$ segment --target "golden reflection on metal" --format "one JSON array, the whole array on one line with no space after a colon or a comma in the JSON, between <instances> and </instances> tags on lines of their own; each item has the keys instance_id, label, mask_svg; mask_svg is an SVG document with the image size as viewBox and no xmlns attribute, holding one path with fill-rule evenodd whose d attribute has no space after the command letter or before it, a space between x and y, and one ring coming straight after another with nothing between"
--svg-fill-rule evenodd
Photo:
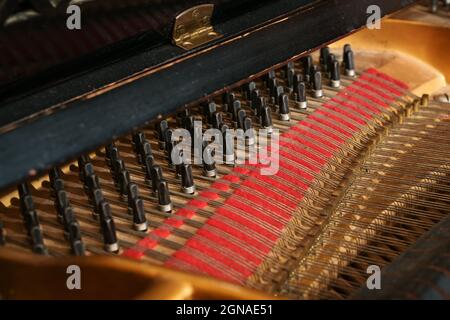
<instances>
[{"instance_id":1,"label":"golden reflection on metal","mask_svg":"<svg viewBox=\"0 0 450 320\"><path fill-rule=\"evenodd\" d=\"M221 33L216 32L211 24L211 19L214 8L214 4L203 4L188 9L179 14L175 19L172 36L174 44L186 50L189 50L200 46L211 41L222 37Z\"/></svg>"}]
</instances>

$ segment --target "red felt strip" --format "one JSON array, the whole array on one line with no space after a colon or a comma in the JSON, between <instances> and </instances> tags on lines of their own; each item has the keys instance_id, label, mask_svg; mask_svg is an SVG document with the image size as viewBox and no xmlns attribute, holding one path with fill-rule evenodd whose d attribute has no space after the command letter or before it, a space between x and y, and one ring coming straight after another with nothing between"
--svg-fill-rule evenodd
<instances>
[{"instance_id":1,"label":"red felt strip","mask_svg":"<svg viewBox=\"0 0 450 320\"><path fill-rule=\"evenodd\" d=\"M288 159L309 169L317 173L321 172L320 171L320 168L310 163L304 159L302 159L295 155L291 153L284 150L280 150L280 156L284 158Z\"/></svg>"},{"instance_id":2,"label":"red felt strip","mask_svg":"<svg viewBox=\"0 0 450 320\"><path fill-rule=\"evenodd\" d=\"M367 121L364 120L359 117L358 117L350 112L347 111L342 109L342 107L340 108L336 106L332 105L328 103L325 103L323 106L328 109L332 110L343 115L348 118L362 125L365 125Z\"/></svg>"},{"instance_id":3,"label":"red felt strip","mask_svg":"<svg viewBox=\"0 0 450 320\"><path fill-rule=\"evenodd\" d=\"M225 201L226 204L235 208L243 211L253 216L258 219L263 221L276 228L280 230L284 227L284 224L278 220L277 220L262 212L254 207L250 205L248 205L238 200L234 197L232 196Z\"/></svg>"},{"instance_id":4,"label":"red felt strip","mask_svg":"<svg viewBox=\"0 0 450 320\"><path fill-rule=\"evenodd\" d=\"M247 180L242 184L264 195L269 197L271 199L279 202L283 204L292 208L296 208L296 204L285 197L281 191L281 190L272 190L264 186L257 184L252 181L248 180Z\"/></svg>"},{"instance_id":5,"label":"red felt strip","mask_svg":"<svg viewBox=\"0 0 450 320\"><path fill-rule=\"evenodd\" d=\"M355 93L368 99L381 106L385 108L388 108L389 106L388 104L381 100L366 92L356 88L350 86L346 88L348 89L347 90Z\"/></svg>"},{"instance_id":6,"label":"red felt strip","mask_svg":"<svg viewBox=\"0 0 450 320\"><path fill-rule=\"evenodd\" d=\"M279 166L286 169L292 173L302 177L308 181L311 182L314 180L314 177L308 173L305 172L301 169L297 167L292 165L285 161L281 159L280 158Z\"/></svg>"},{"instance_id":7,"label":"red felt strip","mask_svg":"<svg viewBox=\"0 0 450 320\"><path fill-rule=\"evenodd\" d=\"M351 123L332 113L325 110L316 110L315 114L319 114L323 115L327 117L327 119L331 119L335 121L337 123L339 123L343 125L353 132L358 130L358 127ZM344 130L342 131L348 132L348 130L341 129Z\"/></svg>"},{"instance_id":8,"label":"red felt strip","mask_svg":"<svg viewBox=\"0 0 450 320\"><path fill-rule=\"evenodd\" d=\"M216 245L220 245L225 247L245 258L253 264L257 265L262 261L255 254L251 253L239 246L220 236L203 228L197 231L197 235L205 238L209 240L214 242Z\"/></svg>"},{"instance_id":9,"label":"red felt strip","mask_svg":"<svg viewBox=\"0 0 450 320\"><path fill-rule=\"evenodd\" d=\"M396 85L399 87L404 89L405 90L409 89L409 86L405 83L399 80L395 79L391 77L386 74L382 73L377 70L373 68L369 68L366 72L373 74Z\"/></svg>"},{"instance_id":10,"label":"red felt strip","mask_svg":"<svg viewBox=\"0 0 450 320\"><path fill-rule=\"evenodd\" d=\"M371 83L388 91L394 95L398 97L403 95L404 94L400 91L388 85L384 82L380 81L373 77L368 76L368 75L365 74L360 77L360 79L361 79Z\"/></svg>"},{"instance_id":11,"label":"red felt strip","mask_svg":"<svg viewBox=\"0 0 450 320\"><path fill-rule=\"evenodd\" d=\"M248 200L251 202L255 203L269 210L273 213L285 218L285 219L289 219L290 218L290 214L285 212L284 210L279 208L280 207L275 206L270 202L266 200L255 194L253 194L241 189L237 190L236 190L235 194L240 196Z\"/></svg>"},{"instance_id":12,"label":"red felt strip","mask_svg":"<svg viewBox=\"0 0 450 320\"><path fill-rule=\"evenodd\" d=\"M373 117L372 115L364 111L362 108L358 107L355 106L345 101L338 99L335 98L337 97L334 97L330 100L340 105L359 113L360 114L367 119L372 119Z\"/></svg>"},{"instance_id":13,"label":"red felt strip","mask_svg":"<svg viewBox=\"0 0 450 320\"><path fill-rule=\"evenodd\" d=\"M232 259L223 255L223 254L216 250L208 246L202 242L197 240L193 238L186 242L186 246L190 247L199 251L203 253L209 257L213 258L223 264L228 266L232 269L247 277L251 275L253 271L237 263Z\"/></svg>"},{"instance_id":14,"label":"red felt strip","mask_svg":"<svg viewBox=\"0 0 450 320\"><path fill-rule=\"evenodd\" d=\"M333 123L320 117L317 117L313 112L308 118L324 125L338 132L347 137L351 137L352 135L353 134L349 132L340 127Z\"/></svg>"},{"instance_id":15,"label":"red felt strip","mask_svg":"<svg viewBox=\"0 0 450 320\"><path fill-rule=\"evenodd\" d=\"M236 222L249 229L252 230L266 238L272 241L276 241L278 237L278 236L261 226L240 215L234 213L222 207L216 210L216 213Z\"/></svg>"},{"instance_id":16,"label":"red felt strip","mask_svg":"<svg viewBox=\"0 0 450 320\"><path fill-rule=\"evenodd\" d=\"M325 156L325 157L330 158L332 157L332 153L318 146L309 139L304 139L297 135L293 134L289 132L283 133L283 137L293 140L318 152Z\"/></svg>"},{"instance_id":17,"label":"red felt strip","mask_svg":"<svg viewBox=\"0 0 450 320\"><path fill-rule=\"evenodd\" d=\"M387 94L373 86L366 84L360 81L355 81L353 84L359 87L363 88L376 94L384 99L392 102L395 98L394 98L390 95Z\"/></svg>"},{"instance_id":18,"label":"red felt strip","mask_svg":"<svg viewBox=\"0 0 450 320\"><path fill-rule=\"evenodd\" d=\"M320 143L325 146L329 147L330 149L335 150L339 148L340 147L336 144L330 142L330 141L323 138L309 131L304 129L299 125L298 124L290 128L289 134L294 134L294 133L311 138L314 141L316 141Z\"/></svg>"},{"instance_id":19,"label":"red felt strip","mask_svg":"<svg viewBox=\"0 0 450 320\"><path fill-rule=\"evenodd\" d=\"M314 161L320 165L324 165L327 161L322 158L317 156L306 150L299 145L298 144L294 144L290 142L285 140L280 140L280 145L284 147L289 149L289 151L294 151Z\"/></svg>"},{"instance_id":20,"label":"red felt strip","mask_svg":"<svg viewBox=\"0 0 450 320\"><path fill-rule=\"evenodd\" d=\"M224 232L229 234L234 237L241 240L251 246L252 246L257 249L264 253L266 253L271 249L257 240L247 235L241 231L213 217L209 219L206 223L208 225L215 227Z\"/></svg>"}]
</instances>

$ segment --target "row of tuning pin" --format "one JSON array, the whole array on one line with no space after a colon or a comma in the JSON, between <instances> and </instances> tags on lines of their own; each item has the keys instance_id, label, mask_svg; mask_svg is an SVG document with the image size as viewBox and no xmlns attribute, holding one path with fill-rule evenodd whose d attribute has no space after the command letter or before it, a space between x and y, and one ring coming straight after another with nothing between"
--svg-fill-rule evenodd
<instances>
[{"instance_id":1,"label":"row of tuning pin","mask_svg":"<svg viewBox=\"0 0 450 320\"><path fill-rule=\"evenodd\" d=\"M321 49L319 66L314 65L311 55L301 59L302 72L297 71L292 62L282 70L285 86L279 85L275 71L270 72L263 78L271 102L278 105L279 120L289 121L289 95L293 93L294 99L302 109L307 107L306 93L309 89L314 97L319 98L323 96L322 85L322 73L329 79L331 87L340 87L340 63L327 47ZM222 113L214 102L201 104L200 114L206 119L209 126L222 130L226 142L225 132L231 125L245 131L252 128L254 119L264 128L270 132L272 128L272 110L255 82L249 82L242 88L243 94L253 114L249 115L235 93L225 92L222 97ZM115 227L110 205L103 195L98 178L94 171L94 167L88 156L83 156L78 159L79 177L92 204L94 217L99 220L106 250L112 252L119 250ZM129 211L133 218L133 225L136 231L146 231L148 227L143 201L140 196L137 184L133 183L115 144L111 143L105 147L105 158L110 170L116 187L123 199L127 199ZM163 176L162 167L155 163L150 142L145 137L144 132L137 132L132 135L132 145L138 161L145 173L145 179L158 201L158 209L169 214L173 209L168 182ZM84 255L85 249L81 237L80 229L65 191L60 169L54 168L49 175L51 188L59 221L64 226L65 234L71 245L72 251L77 255ZM166 154L169 167L174 168L177 176L181 182L181 191L186 194L194 194L196 190L191 165L182 163L174 165L170 156L175 145L172 139L172 131L167 120L161 120L156 125L156 135L159 141L159 146ZM22 214L35 252L45 253L39 221L28 189L22 184L19 188ZM176 124L186 129L193 135L196 128L194 124L195 118L187 107L176 114ZM345 45L343 55L344 72L348 76L355 76L353 52L350 46ZM224 143L223 155L225 164L233 165L235 157L234 152L228 143ZM217 173L214 162L203 162L203 173L207 178L215 177ZM3 229L0 224L0 245L4 240ZM254 143L254 138L247 137L248 144ZM223 111L232 122L224 120ZM201 151L208 146L204 144Z\"/></svg>"}]
</instances>

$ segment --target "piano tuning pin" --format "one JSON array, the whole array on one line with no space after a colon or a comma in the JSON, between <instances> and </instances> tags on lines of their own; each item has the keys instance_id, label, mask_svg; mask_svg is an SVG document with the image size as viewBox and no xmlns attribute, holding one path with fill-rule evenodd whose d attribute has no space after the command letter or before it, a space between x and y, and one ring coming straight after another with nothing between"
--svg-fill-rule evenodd
<instances>
[{"instance_id":1,"label":"piano tuning pin","mask_svg":"<svg viewBox=\"0 0 450 320\"><path fill-rule=\"evenodd\" d=\"M17 188L18 188L19 197L22 198L27 195L30 195L29 185L28 182L24 182L24 183L19 184Z\"/></svg>"},{"instance_id":2,"label":"piano tuning pin","mask_svg":"<svg viewBox=\"0 0 450 320\"><path fill-rule=\"evenodd\" d=\"M229 165L233 165L235 160L234 150L233 145L233 141L234 137L230 134L227 134L229 128L227 125L223 125L221 129L223 136L223 155L225 164Z\"/></svg>"},{"instance_id":3,"label":"piano tuning pin","mask_svg":"<svg viewBox=\"0 0 450 320\"><path fill-rule=\"evenodd\" d=\"M270 107L266 106L263 106L261 109L261 126L268 131L269 134L273 132L273 126L272 128L273 123L272 122L271 111Z\"/></svg>"},{"instance_id":4,"label":"piano tuning pin","mask_svg":"<svg viewBox=\"0 0 450 320\"><path fill-rule=\"evenodd\" d=\"M284 90L283 86L277 86L274 98L275 98L275 100L276 102L278 98L283 94L284 94Z\"/></svg>"},{"instance_id":5,"label":"piano tuning pin","mask_svg":"<svg viewBox=\"0 0 450 320\"><path fill-rule=\"evenodd\" d=\"M166 180L162 179L163 180L158 181L157 185L158 193L158 207L161 211L166 212L171 212L173 208L173 206L170 197L170 193L168 184Z\"/></svg>"},{"instance_id":6,"label":"piano tuning pin","mask_svg":"<svg viewBox=\"0 0 450 320\"><path fill-rule=\"evenodd\" d=\"M67 193L63 190L59 190L56 194L55 204L58 218L59 222L63 222L63 218L65 209L70 206L70 202L68 198Z\"/></svg>"},{"instance_id":7,"label":"piano tuning pin","mask_svg":"<svg viewBox=\"0 0 450 320\"><path fill-rule=\"evenodd\" d=\"M252 92L251 97L250 105L251 107L254 111L255 115L257 114L258 101L260 97L260 91L257 89Z\"/></svg>"},{"instance_id":8,"label":"piano tuning pin","mask_svg":"<svg viewBox=\"0 0 450 320\"><path fill-rule=\"evenodd\" d=\"M82 243L80 226L77 221L73 221L69 224L68 229L68 237L71 244L72 253L76 256L84 256L85 254L85 247L83 241Z\"/></svg>"},{"instance_id":9,"label":"piano tuning pin","mask_svg":"<svg viewBox=\"0 0 450 320\"><path fill-rule=\"evenodd\" d=\"M68 206L65 206L62 212L61 218L61 222L64 226L65 231L67 232L69 230L69 226L74 220L75 222L75 218L72 207Z\"/></svg>"},{"instance_id":10,"label":"piano tuning pin","mask_svg":"<svg viewBox=\"0 0 450 320\"><path fill-rule=\"evenodd\" d=\"M223 122L223 116L221 112L214 112L214 114L212 116L212 124L213 128L219 129L219 128Z\"/></svg>"},{"instance_id":11,"label":"piano tuning pin","mask_svg":"<svg viewBox=\"0 0 450 320\"><path fill-rule=\"evenodd\" d=\"M155 195L158 191L158 182L163 179L163 175L161 167L157 165L153 165L151 169L151 175L152 189Z\"/></svg>"},{"instance_id":12,"label":"piano tuning pin","mask_svg":"<svg viewBox=\"0 0 450 320\"><path fill-rule=\"evenodd\" d=\"M284 75L287 79L288 78L288 74L290 70L294 70L295 68L294 62L292 61L288 62L284 67ZM295 74L295 71L294 72Z\"/></svg>"},{"instance_id":13,"label":"piano tuning pin","mask_svg":"<svg viewBox=\"0 0 450 320\"><path fill-rule=\"evenodd\" d=\"M304 80L304 78L302 74L297 73L294 75L293 82L293 89L297 88L298 84L302 83Z\"/></svg>"},{"instance_id":14,"label":"piano tuning pin","mask_svg":"<svg viewBox=\"0 0 450 320\"><path fill-rule=\"evenodd\" d=\"M328 56L327 64L328 68L328 73L331 73L332 71L332 64L337 60L335 55L332 53L331 52Z\"/></svg>"},{"instance_id":15,"label":"piano tuning pin","mask_svg":"<svg viewBox=\"0 0 450 320\"><path fill-rule=\"evenodd\" d=\"M133 201L139 197L139 193L138 188L136 184L132 182L131 181L128 185L128 193L127 191L128 199L128 207L132 209Z\"/></svg>"},{"instance_id":16,"label":"piano tuning pin","mask_svg":"<svg viewBox=\"0 0 450 320\"><path fill-rule=\"evenodd\" d=\"M307 107L306 90L306 86L304 82L300 82L297 86L295 91L296 101L298 102L300 110L301 109L306 109Z\"/></svg>"},{"instance_id":17,"label":"piano tuning pin","mask_svg":"<svg viewBox=\"0 0 450 320\"><path fill-rule=\"evenodd\" d=\"M239 109L237 113L237 119L236 121L238 130L239 129L243 129L244 123L243 121L246 116L246 111L243 109Z\"/></svg>"},{"instance_id":18,"label":"piano tuning pin","mask_svg":"<svg viewBox=\"0 0 450 320\"><path fill-rule=\"evenodd\" d=\"M246 100L251 100L253 91L256 90L256 83L252 81L244 85L244 89L245 95Z\"/></svg>"},{"instance_id":19,"label":"piano tuning pin","mask_svg":"<svg viewBox=\"0 0 450 320\"><path fill-rule=\"evenodd\" d=\"M301 59L302 64L305 76L305 78L306 82L310 82L310 70L313 64L313 60L310 54Z\"/></svg>"},{"instance_id":20,"label":"piano tuning pin","mask_svg":"<svg viewBox=\"0 0 450 320\"><path fill-rule=\"evenodd\" d=\"M182 110L177 112L176 116L176 120L177 126L182 127L186 126L185 125L185 122L186 118L190 116L190 110L187 108L183 108Z\"/></svg>"},{"instance_id":21,"label":"piano tuning pin","mask_svg":"<svg viewBox=\"0 0 450 320\"><path fill-rule=\"evenodd\" d=\"M283 94L279 96L278 100L279 112L280 120L285 121L289 121L290 119L289 100L289 98L287 94Z\"/></svg>"},{"instance_id":22,"label":"piano tuning pin","mask_svg":"<svg viewBox=\"0 0 450 320\"><path fill-rule=\"evenodd\" d=\"M120 193L122 197L123 197L127 196L128 192L128 185L130 182L130 175L128 171L129 170L123 170L119 173L118 180L118 184Z\"/></svg>"},{"instance_id":23,"label":"piano tuning pin","mask_svg":"<svg viewBox=\"0 0 450 320\"><path fill-rule=\"evenodd\" d=\"M213 114L217 111L217 107L215 103L214 102L210 102L210 103L204 105L204 115L206 119L208 124L212 124L213 118Z\"/></svg>"},{"instance_id":24,"label":"piano tuning pin","mask_svg":"<svg viewBox=\"0 0 450 320\"><path fill-rule=\"evenodd\" d=\"M36 226L31 229L29 233L33 252L42 255L46 255L49 253L48 252L44 244L43 238L42 231L39 226Z\"/></svg>"},{"instance_id":25,"label":"piano tuning pin","mask_svg":"<svg viewBox=\"0 0 450 320\"><path fill-rule=\"evenodd\" d=\"M320 49L320 63L322 67L325 72L328 72L328 58L330 54L330 48L328 47L324 47Z\"/></svg>"},{"instance_id":26,"label":"piano tuning pin","mask_svg":"<svg viewBox=\"0 0 450 320\"><path fill-rule=\"evenodd\" d=\"M276 97L276 92L278 84L277 79L275 78L271 78L273 79L269 79L268 82L269 95L272 97Z\"/></svg>"},{"instance_id":27,"label":"piano tuning pin","mask_svg":"<svg viewBox=\"0 0 450 320\"><path fill-rule=\"evenodd\" d=\"M50 186L53 188L51 189L55 189L55 181L62 178L62 172L60 168L58 167L53 167L49 172L49 178Z\"/></svg>"},{"instance_id":28,"label":"piano tuning pin","mask_svg":"<svg viewBox=\"0 0 450 320\"><path fill-rule=\"evenodd\" d=\"M317 66L313 64L313 66L312 64L309 70L309 79L310 79L309 83L312 87L314 80L314 76L317 71L318 71L318 67Z\"/></svg>"},{"instance_id":29,"label":"piano tuning pin","mask_svg":"<svg viewBox=\"0 0 450 320\"><path fill-rule=\"evenodd\" d=\"M232 106L236 98L235 94L231 92L225 92L222 94L222 98L223 110L225 112L231 113Z\"/></svg>"},{"instance_id":30,"label":"piano tuning pin","mask_svg":"<svg viewBox=\"0 0 450 320\"><path fill-rule=\"evenodd\" d=\"M214 149L209 147L208 143L205 141L203 144L203 158L202 156L203 164L203 175L207 177L215 177L217 173L214 157L215 156L214 151Z\"/></svg>"},{"instance_id":31,"label":"piano tuning pin","mask_svg":"<svg viewBox=\"0 0 450 320\"><path fill-rule=\"evenodd\" d=\"M355 69L354 58L354 54L352 50L350 44L349 46L348 44L344 46L344 60L345 74L348 76L352 77L356 75Z\"/></svg>"},{"instance_id":32,"label":"piano tuning pin","mask_svg":"<svg viewBox=\"0 0 450 320\"><path fill-rule=\"evenodd\" d=\"M151 155L147 155L144 162L145 176L145 180L147 184L149 184L151 180L151 169L154 163L154 157Z\"/></svg>"},{"instance_id":33,"label":"piano tuning pin","mask_svg":"<svg viewBox=\"0 0 450 320\"><path fill-rule=\"evenodd\" d=\"M286 75L287 82L287 86L292 89L294 88L294 83L295 83L294 79L296 75L294 68L291 68L287 70L287 77Z\"/></svg>"},{"instance_id":34,"label":"piano tuning pin","mask_svg":"<svg viewBox=\"0 0 450 320\"><path fill-rule=\"evenodd\" d=\"M101 209L100 205L104 200L104 198L103 193L101 189L93 189L91 193L91 198L94 208L92 214L95 220L96 219L97 219L100 213Z\"/></svg>"},{"instance_id":35,"label":"piano tuning pin","mask_svg":"<svg viewBox=\"0 0 450 320\"><path fill-rule=\"evenodd\" d=\"M142 199L138 198L137 198L132 201L132 207L133 221L133 226L136 231L146 231L148 228L148 224L144 208L144 204Z\"/></svg>"},{"instance_id":36,"label":"piano tuning pin","mask_svg":"<svg viewBox=\"0 0 450 320\"><path fill-rule=\"evenodd\" d=\"M145 134L142 132L137 132L132 135L132 145L135 153L139 153L141 146L144 143L145 139Z\"/></svg>"},{"instance_id":37,"label":"piano tuning pin","mask_svg":"<svg viewBox=\"0 0 450 320\"><path fill-rule=\"evenodd\" d=\"M101 228L103 235L104 246L106 251L110 252L114 252L114 253L119 251L119 246L117 238L115 224L111 214L111 209L109 203L104 200L99 204L100 210L100 220Z\"/></svg>"},{"instance_id":38,"label":"piano tuning pin","mask_svg":"<svg viewBox=\"0 0 450 320\"><path fill-rule=\"evenodd\" d=\"M258 97L255 101L255 108L254 110L255 116L260 117L261 113L261 111L262 107L266 105L264 97Z\"/></svg>"},{"instance_id":39,"label":"piano tuning pin","mask_svg":"<svg viewBox=\"0 0 450 320\"><path fill-rule=\"evenodd\" d=\"M340 87L340 66L339 61L335 60L331 63L330 76L330 83L331 87L338 88Z\"/></svg>"},{"instance_id":40,"label":"piano tuning pin","mask_svg":"<svg viewBox=\"0 0 450 320\"><path fill-rule=\"evenodd\" d=\"M152 155L152 151L151 144L146 140L144 140L139 149L139 155L138 157L139 163L143 164L147 156Z\"/></svg>"},{"instance_id":41,"label":"piano tuning pin","mask_svg":"<svg viewBox=\"0 0 450 320\"><path fill-rule=\"evenodd\" d=\"M321 72L319 71L315 71L313 78L312 87L313 96L316 98L320 98L323 96L322 83L322 79Z\"/></svg>"},{"instance_id":42,"label":"piano tuning pin","mask_svg":"<svg viewBox=\"0 0 450 320\"><path fill-rule=\"evenodd\" d=\"M241 102L239 100L235 100L233 103L231 108L232 120L236 122L237 120L237 116L238 112L241 108Z\"/></svg>"},{"instance_id":43,"label":"piano tuning pin","mask_svg":"<svg viewBox=\"0 0 450 320\"><path fill-rule=\"evenodd\" d=\"M276 74L275 70L270 70L265 76L264 78L266 86L270 86L270 84L269 84L271 80L276 79Z\"/></svg>"},{"instance_id":44,"label":"piano tuning pin","mask_svg":"<svg viewBox=\"0 0 450 320\"><path fill-rule=\"evenodd\" d=\"M164 119L164 120L159 121L156 125L156 134L159 140L159 145L160 149L164 150L165 148L166 136L165 134L167 129L169 128L167 120Z\"/></svg>"},{"instance_id":45,"label":"piano tuning pin","mask_svg":"<svg viewBox=\"0 0 450 320\"><path fill-rule=\"evenodd\" d=\"M180 165L181 183L181 188L183 193L187 194L191 194L195 193L196 188L194 182L193 176L192 169L191 165L187 164L182 164Z\"/></svg>"},{"instance_id":46,"label":"piano tuning pin","mask_svg":"<svg viewBox=\"0 0 450 320\"><path fill-rule=\"evenodd\" d=\"M252 127L252 119L248 116L246 116L243 121L243 129L246 135L248 145L254 145L255 141L254 131Z\"/></svg>"}]
</instances>

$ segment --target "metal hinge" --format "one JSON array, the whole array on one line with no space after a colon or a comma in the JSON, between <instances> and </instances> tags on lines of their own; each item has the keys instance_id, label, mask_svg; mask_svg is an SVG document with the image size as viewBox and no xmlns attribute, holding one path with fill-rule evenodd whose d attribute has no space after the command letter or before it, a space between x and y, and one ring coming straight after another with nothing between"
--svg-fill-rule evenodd
<instances>
[{"instance_id":1,"label":"metal hinge","mask_svg":"<svg viewBox=\"0 0 450 320\"><path fill-rule=\"evenodd\" d=\"M216 32L211 24L211 18L214 8L214 4L203 4L188 9L179 14L175 19L172 37L174 44L186 50L192 49L216 39L222 37L221 33Z\"/></svg>"}]
</instances>

